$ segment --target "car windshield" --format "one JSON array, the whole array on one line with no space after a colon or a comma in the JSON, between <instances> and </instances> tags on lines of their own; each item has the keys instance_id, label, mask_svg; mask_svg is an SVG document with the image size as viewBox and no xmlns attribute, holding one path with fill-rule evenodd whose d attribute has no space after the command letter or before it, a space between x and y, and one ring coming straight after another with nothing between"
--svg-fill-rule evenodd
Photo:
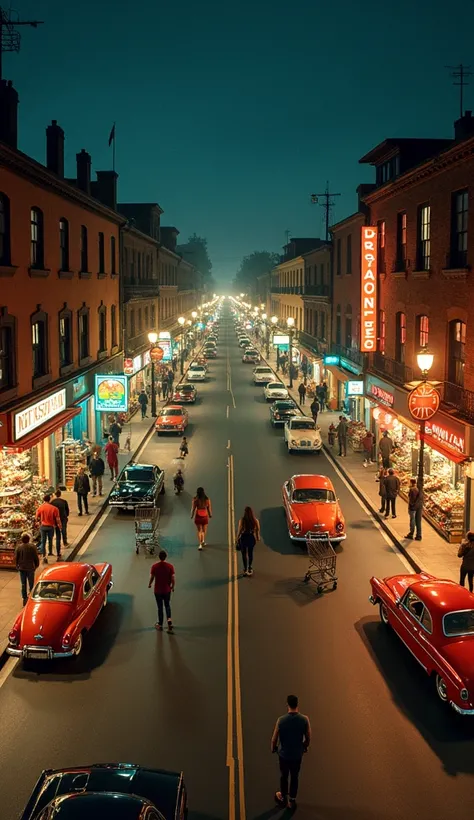
<instances>
[{"instance_id":1,"label":"car windshield","mask_svg":"<svg viewBox=\"0 0 474 820\"><path fill-rule=\"evenodd\" d=\"M178 389L177 393L178 392L192 392L194 389L192 385L181 385Z\"/></svg>"},{"instance_id":2,"label":"car windshield","mask_svg":"<svg viewBox=\"0 0 474 820\"><path fill-rule=\"evenodd\" d=\"M202 372L206 369L202 366L193 366L189 369L192 371L197 372Z\"/></svg>"},{"instance_id":3,"label":"car windshield","mask_svg":"<svg viewBox=\"0 0 474 820\"><path fill-rule=\"evenodd\" d=\"M283 412L289 410L296 410L296 408L293 402L292 401L288 401L286 402L277 402L273 404L273 409L278 412Z\"/></svg>"},{"instance_id":4,"label":"car windshield","mask_svg":"<svg viewBox=\"0 0 474 820\"><path fill-rule=\"evenodd\" d=\"M183 411L179 408L171 408L167 409L163 409L162 414L164 417L175 416L181 416Z\"/></svg>"},{"instance_id":5,"label":"car windshield","mask_svg":"<svg viewBox=\"0 0 474 820\"><path fill-rule=\"evenodd\" d=\"M142 483L147 482L152 482L154 479L153 472L151 469L143 468L135 468L131 469L125 470L120 480L130 482L138 482Z\"/></svg>"},{"instance_id":6,"label":"car windshield","mask_svg":"<svg viewBox=\"0 0 474 820\"><path fill-rule=\"evenodd\" d=\"M257 375L261 375L271 373L271 368L265 368L261 367L263 368L256 368L255 372Z\"/></svg>"},{"instance_id":7,"label":"car windshield","mask_svg":"<svg viewBox=\"0 0 474 820\"><path fill-rule=\"evenodd\" d=\"M286 389L283 384L276 382L272 383L269 383L268 388L269 389L275 389L282 390L286 390Z\"/></svg>"},{"instance_id":8,"label":"car windshield","mask_svg":"<svg viewBox=\"0 0 474 820\"><path fill-rule=\"evenodd\" d=\"M70 602L73 600L74 590L74 584L69 582L49 581L38 581L34 588L32 596L34 600L53 600L65 602Z\"/></svg>"},{"instance_id":9,"label":"car windshield","mask_svg":"<svg viewBox=\"0 0 474 820\"><path fill-rule=\"evenodd\" d=\"M295 421L293 420L291 424L291 430L315 430L315 423L310 421Z\"/></svg>"},{"instance_id":10,"label":"car windshield","mask_svg":"<svg viewBox=\"0 0 474 820\"><path fill-rule=\"evenodd\" d=\"M293 494L293 501L300 502L310 502L314 501L321 502L335 502L335 496L333 491L321 488L303 488L301 489L296 489Z\"/></svg>"},{"instance_id":11,"label":"car windshield","mask_svg":"<svg viewBox=\"0 0 474 820\"><path fill-rule=\"evenodd\" d=\"M474 635L474 610L466 610L464 611L451 612L445 615L443 619L443 628L446 636Z\"/></svg>"}]
</instances>

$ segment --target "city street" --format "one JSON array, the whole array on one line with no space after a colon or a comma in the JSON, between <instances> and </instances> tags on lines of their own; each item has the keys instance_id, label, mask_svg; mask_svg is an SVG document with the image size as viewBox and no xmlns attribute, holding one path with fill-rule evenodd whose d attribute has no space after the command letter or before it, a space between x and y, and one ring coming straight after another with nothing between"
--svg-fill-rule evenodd
<instances>
[{"instance_id":1,"label":"city street","mask_svg":"<svg viewBox=\"0 0 474 820\"><path fill-rule=\"evenodd\" d=\"M312 724L313 743L303 763L297 815L304 820L394 820L399 817L470 820L474 810L474 719L461 719L437 700L432 683L401 643L381 626L377 612L368 601L370 577L410 571L325 455L287 455L282 430L271 427L262 388L252 385L252 365L242 363L231 318L222 318L217 360L210 362L210 379L200 387L198 403L190 407L189 444L184 493L177 498L172 491L173 460L178 453L179 437L150 439L139 459L165 466L167 494L161 498L161 542L176 570L176 591L172 601L175 635L155 632L155 601L147 585L151 558L135 554L133 515L109 511L77 560L112 562L115 580L108 604L85 643L82 655L76 660L26 666L9 660L0 695L0 766L1 818L16 818L42 769L96 762L125 761L184 771L189 794L190 819L222 820L234 814L242 820L263 820L274 815L273 795L278 786L278 761L270 752L270 739L276 718L285 711L286 694L295 693ZM303 549L289 541L281 502L281 485L297 472L322 472L333 480L348 524L348 538L338 550L338 589L319 596L314 586L302 583L309 562ZM254 577L230 579L228 523L233 501L236 523L248 503L261 521L262 539L255 550ZM207 546L201 554L190 512L192 494L202 484L214 505ZM235 804L229 797L229 748L239 759ZM236 697L229 696L227 670L230 659L236 680ZM234 497L229 500L229 462L231 457ZM239 783L245 794L245 804L238 803ZM233 608L228 607L229 588L234 590Z\"/></svg>"}]
</instances>

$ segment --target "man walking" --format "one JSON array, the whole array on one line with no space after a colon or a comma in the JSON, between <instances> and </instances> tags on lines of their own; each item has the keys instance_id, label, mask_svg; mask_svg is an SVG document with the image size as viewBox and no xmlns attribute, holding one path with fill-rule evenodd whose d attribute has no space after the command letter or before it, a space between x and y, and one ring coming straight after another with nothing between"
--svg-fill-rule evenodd
<instances>
[{"instance_id":1,"label":"man walking","mask_svg":"<svg viewBox=\"0 0 474 820\"><path fill-rule=\"evenodd\" d=\"M392 510L392 519L396 518L396 501L400 487L400 479L395 475L393 467L388 470L388 475L383 479L385 484L386 492L385 520L389 517L390 509Z\"/></svg>"},{"instance_id":2,"label":"man walking","mask_svg":"<svg viewBox=\"0 0 474 820\"><path fill-rule=\"evenodd\" d=\"M308 717L299 713L298 706L298 697L290 694L287 698L287 714L278 718L271 740L271 752L278 752L280 771L280 790L275 793L275 799L281 805L285 805L289 808L295 808L298 787L298 782L303 753L307 752L311 739L311 729ZM288 781L290 777L290 783L288 791Z\"/></svg>"},{"instance_id":3,"label":"man walking","mask_svg":"<svg viewBox=\"0 0 474 820\"><path fill-rule=\"evenodd\" d=\"M30 540L30 536L25 532L21 537L20 543L16 546L15 555L16 567L20 575L21 590L23 605L27 604L27 582L30 594L33 588L35 577L35 571L39 565L39 557L35 546Z\"/></svg>"},{"instance_id":4,"label":"man walking","mask_svg":"<svg viewBox=\"0 0 474 820\"><path fill-rule=\"evenodd\" d=\"M374 439L372 432L367 429L365 435L362 440L362 444L364 456L363 466L366 467L370 464L372 464L372 455Z\"/></svg>"},{"instance_id":5,"label":"man walking","mask_svg":"<svg viewBox=\"0 0 474 820\"><path fill-rule=\"evenodd\" d=\"M105 451L108 465L110 470L112 482L118 475L118 456L119 448L116 442L114 441L112 436L109 436L109 440L105 448Z\"/></svg>"},{"instance_id":6,"label":"man walking","mask_svg":"<svg viewBox=\"0 0 474 820\"><path fill-rule=\"evenodd\" d=\"M301 381L298 387L298 391L301 405L305 405L306 387L303 381Z\"/></svg>"},{"instance_id":7,"label":"man walking","mask_svg":"<svg viewBox=\"0 0 474 820\"><path fill-rule=\"evenodd\" d=\"M46 494L43 499L43 503L37 508L36 517L40 522L40 534L41 538L40 545L40 553L42 554L44 563L48 563L46 552L46 542L48 542L48 555L52 555L53 536L55 529L61 527L60 515L58 509L50 503L51 499L51 494Z\"/></svg>"},{"instance_id":8,"label":"man walking","mask_svg":"<svg viewBox=\"0 0 474 820\"><path fill-rule=\"evenodd\" d=\"M111 435L114 442L119 446L120 442L119 443L119 438L122 431L121 425L118 422L116 417L111 424L109 430L110 435Z\"/></svg>"},{"instance_id":9,"label":"man walking","mask_svg":"<svg viewBox=\"0 0 474 820\"><path fill-rule=\"evenodd\" d=\"M146 410L147 412L148 399L147 395L143 387L138 397L138 401L140 405L141 409L141 416L143 420L147 415Z\"/></svg>"},{"instance_id":10,"label":"man walking","mask_svg":"<svg viewBox=\"0 0 474 820\"><path fill-rule=\"evenodd\" d=\"M394 446L393 441L389 435L387 430L385 430L379 442L379 451L382 458L382 465L385 469L389 469L391 466L391 454L393 450Z\"/></svg>"},{"instance_id":11,"label":"man walking","mask_svg":"<svg viewBox=\"0 0 474 820\"><path fill-rule=\"evenodd\" d=\"M86 515L89 515L88 504L88 494L90 491L90 485L89 478L85 472L85 468L81 465L75 478L74 487L74 491L77 495L78 511L78 515L82 517L83 511L82 513L83 505Z\"/></svg>"},{"instance_id":12,"label":"man walking","mask_svg":"<svg viewBox=\"0 0 474 820\"><path fill-rule=\"evenodd\" d=\"M69 509L68 502L62 498L60 488L55 493L55 497L50 503L57 508L60 516L61 528L56 528L55 532L56 536L56 547L57 559L61 558L61 535L64 546L68 546L67 535L67 526L69 515Z\"/></svg>"},{"instance_id":13,"label":"man walking","mask_svg":"<svg viewBox=\"0 0 474 820\"><path fill-rule=\"evenodd\" d=\"M423 503L423 491L418 488L417 485L416 479L412 478L410 481L410 487L408 497L408 509L410 525L409 532L405 538L413 539L416 528L416 536L415 540L422 541L421 530Z\"/></svg>"},{"instance_id":14,"label":"man walking","mask_svg":"<svg viewBox=\"0 0 474 820\"><path fill-rule=\"evenodd\" d=\"M103 496L103 476L105 472L105 464L103 460L96 449L95 449L89 465L89 470L91 475L93 496L97 496L97 487L99 491L99 496Z\"/></svg>"},{"instance_id":15,"label":"man walking","mask_svg":"<svg viewBox=\"0 0 474 820\"><path fill-rule=\"evenodd\" d=\"M151 566L150 577L148 587L149 589L154 581L154 593L157 606L158 616L158 620L155 624L155 628L159 631L163 629L163 606L166 612L168 632L172 632L173 627L172 623L170 602L171 594L175 588L175 573L174 566L166 561L167 557L166 551L161 550L159 554L159 561Z\"/></svg>"},{"instance_id":16,"label":"man walking","mask_svg":"<svg viewBox=\"0 0 474 820\"><path fill-rule=\"evenodd\" d=\"M174 378L174 374L172 369L170 368L168 372L168 378L169 392L171 393L173 388Z\"/></svg>"},{"instance_id":17,"label":"man walking","mask_svg":"<svg viewBox=\"0 0 474 820\"><path fill-rule=\"evenodd\" d=\"M320 405L316 397L315 397L312 402L310 406L310 410L315 423L316 425L317 421L318 414L320 410Z\"/></svg>"},{"instance_id":18,"label":"man walking","mask_svg":"<svg viewBox=\"0 0 474 820\"><path fill-rule=\"evenodd\" d=\"M346 420L344 416L339 416L339 423L336 429L338 439L339 449L339 456L347 456L347 424Z\"/></svg>"},{"instance_id":19,"label":"man walking","mask_svg":"<svg viewBox=\"0 0 474 820\"><path fill-rule=\"evenodd\" d=\"M162 384L163 400L166 401L168 396L169 387L169 383L168 378L166 373L163 379Z\"/></svg>"}]
</instances>

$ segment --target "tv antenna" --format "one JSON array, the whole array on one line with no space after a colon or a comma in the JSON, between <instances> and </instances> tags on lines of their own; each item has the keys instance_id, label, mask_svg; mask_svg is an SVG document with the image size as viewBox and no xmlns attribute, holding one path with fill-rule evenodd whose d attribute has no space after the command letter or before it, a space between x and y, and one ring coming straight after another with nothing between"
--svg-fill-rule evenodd
<instances>
[{"instance_id":1,"label":"tv antenna","mask_svg":"<svg viewBox=\"0 0 474 820\"><path fill-rule=\"evenodd\" d=\"M7 11L0 6L0 81L2 77L3 54L7 52L20 52L21 34L15 29L20 26L30 26L36 29L38 25L43 24L43 21L33 20L20 20L17 12L11 9Z\"/></svg>"},{"instance_id":2,"label":"tv antenna","mask_svg":"<svg viewBox=\"0 0 474 820\"><path fill-rule=\"evenodd\" d=\"M329 190L329 182L326 183L326 189L324 193L315 194L311 194L311 204L318 204L325 209L325 228L326 242L329 242L329 227L331 211L335 204L332 200L332 197L340 196L340 193L331 193ZM319 202L320 197L323 201Z\"/></svg>"},{"instance_id":3,"label":"tv antenna","mask_svg":"<svg viewBox=\"0 0 474 820\"><path fill-rule=\"evenodd\" d=\"M461 63L455 66L444 66L450 70L450 76L454 79L453 86L459 87L460 101L460 117L463 117L464 113L464 89L469 83L468 77L472 76L472 72L469 67Z\"/></svg>"}]
</instances>

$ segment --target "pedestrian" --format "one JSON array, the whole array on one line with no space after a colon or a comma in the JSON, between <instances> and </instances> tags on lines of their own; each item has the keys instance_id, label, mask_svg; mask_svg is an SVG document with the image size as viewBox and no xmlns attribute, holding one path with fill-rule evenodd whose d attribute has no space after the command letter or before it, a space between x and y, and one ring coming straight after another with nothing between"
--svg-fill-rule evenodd
<instances>
[{"instance_id":1,"label":"pedestrian","mask_svg":"<svg viewBox=\"0 0 474 820\"><path fill-rule=\"evenodd\" d=\"M118 444L114 441L112 436L109 436L109 439L105 449L106 456L111 475L111 480L117 477L118 473L118 455L119 449Z\"/></svg>"},{"instance_id":2,"label":"pedestrian","mask_svg":"<svg viewBox=\"0 0 474 820\"><path fill-rule=\"evenodd\" d=\"M347 422L344 416L340 415L339 418L339 422L336 429L339 447L339 456L347 456Z\"/></svg>"},{"instance_id":3,"label":"pedestrian","mask_svg":"<svg viewBox=\"0 0 474 820\"><path fill-rule=\"evenodd\" d=\"M61 490L57 489L55 493L55 497L50 503L57 508L60 516L61 528L56 527L55 533L56 537L56 547L57 559L61 558L61 536L63 541L63 546L68 546L67 535L67 527L69 515L69 506L67 500L62 498Z\"/></svg>"},{"instance_id":4,"label":"pedestrian","mask_svg":"<svg viewBox=\"0 0 474 820\"><path fill-rule=\"evenodd\" d=\"M36 517L40 522L40 553L42 554L44 563L48 563L46 552L46 541L48 544L48 555L52 556L53 536L56 527L59 528L61 527L60 515L58 509L51 504L51 494L46 494L43 498L43 502L38 508L36 512Z\"/></svg>"},{"instance_id":5,"label":"pedestrian","mask_svg":"<svg viewBox=\"0 0 474 820\"><path fill-rule=\"evenodd\" d=\"M389 469L391 466L391 454L394 448L394 443L389 435L387 430L385 430L379 442L379 451L382 458L382 465L385 469Z\"/></svg>"},{"instance_id":6,"label":"pedestrian","mask_svg":"<svg viewBox=\"0 0 474 820\"><path fill-rule=\"evenodd\" d=\"M310 406L310 410L314 421L316 425L317 421L318 414L320 410L320 404L317 398L315 397L312 402Z\"/></svg>"},{"instance_id":7,"label":"pedestrian","mask_svg":"<svg viewBox=\"0 0 474 820\"><path fill-rule=\"evenodd\" d=\"M162 388L162 383L161 378L158 378L155 384L156 396L157 400L161 402Z\"/></svg>"},{"instance_id":8,"label":"pedestrian","mask_svg":"<svg viewBox=\"0 0 474 820\"><path fill-rule=\"evenodd\" d=\"M171 392L173 387L174 379L174 374L172 369L170 368L168 372L168 376L169 392Z\"/></svg>"},{"instance_id":9,"label":"pedestrian","mask_svg":"<svg viewBox=\"0 0 474 820\"><path fill-rule=\"evenodd\" d=\"M89 470L92 480L92 488L93 496L97 496L97 487L99 491L99 496L103 496L103 476L105 472L105 464L98 451L95 450L89 465Z\"/></svg>"},{"instance_id":10,"label":"pedestrian","mask_svg":"<svg viewBox=\"0 0 474 820\"><path fill-rule=\"evenodd\" d=\"M466 577L468 578L468 584L470 592L473 592L474 566L474 531L468 531L458 550L458 557L463 559L462 560L460 571L460 585L464 586Z\"/></svg>"},{"instance_id":11,"label":"pedestrian","mask_svg":"<svg viewBox=\"0 0 474 820\"><path fill-rule=\"evenodd\" d=\"M141 409L141 416L143 420L147 415L148 396L147 395L144 388L143 387L138 397L138 401L140 405Z\"/></svg>"},{"instance_id":12,"label":"pedestrian","mask_svg":"<svg viewBox=\"0 0 474 820\"><path fill-rule=\"evenodd\" d=\"M379 488L378 493L381 499L381 506L379 510L380 513L385 513L387 507L388 509L386 490L385 479L388 475L388 471L382 467L379 472L379 476L378 478L379 484Z\"/></svg>"},{"instance_id":13,"label":"pedestrian","mask_svg":"<svg viewBox=\"0 0 474 820\"><path fill-rule=\"evenodd\" d=\"M328 429L328 442L331 447L334 445L335 441L336 429L335 425L331 422Z\"/></svg>"},{"instance_id":14,"label":"pedestrian","mask_svg":"<svg viewBox=\"0 0 474 820\"><path fill-rule=\"evenodd\" d=\"M388 475L383 479L386 491L386 499L385 518L389 518L390 508L392 512L392 518L396 518L396 501L400 488L400 480L395 474L394 468L390 468L388 471Z\"/></svg>"},{"instance_id":15,"label":"pedestrian","mask_svg":"<svg viewBox=\"0 0 474 820\"><path fill-rule=\"evenodd\" d=\"M90 484L88 475L86 474L84 466L80 466L75 477L74 486L74 492L76 493L78 506L78 515L82 516L83 505L86 515L89 515L88 502L88 494L90 491Z\"/></svg>"},{"instance_id":16,"label":"pedestrian","mask_svg":"<svg viewBox=\"0 0 474 820\"><path fill-rule=\"evenodd\" d=\"M15 549L15 556L16 568L20 575L21 591L23 605L27 604L27 583L30 594L33 590L35 577L35 571L39 565L39 557L35 545L31 542L29 534L23 532L20 542Z\"/></svg>"},{"instance_id":17,"label":"pedestrian","mask_svg":"<svg viewBox=\"0 0 474 820\"><path fill-rule=\"evenodd\" d=\"M114 442L119 446L119 438L122 431L122 428L118 422L116 417L111 424L109 430L110 435L111 435Z\"/></svg>"},{"instance_id":18,"label":"pedestrian","mask_svg":"<svg viewBox=\"0 0 474 820\"><path fill-rule=\"evenodd\" d=\"M173 356L172 363L172 367L173 373L176 373L177 367L177 356Z\"/></svg>"},{"instance_id":19,"label":"pedestrian","mask_svg":"<svg viewBox=\"0 0 474 820\"><path fill-rule=\"evenodd\" d=\"M325 408L324 403L324 389L323 382L321 382L316 388L316 395L320 405L320 411L323 412Z\"/></svg>"},{"instance_id":20,"label":"pedestrian","mask_svg":"<svg viewBox=\"0 0 474 820\"><path fill-rule=\"evenodd\" d=\"M362 440L362 444L364 456L364 460L363 465L365 468L369 464L373 464L372 457L373 445L374 441L374 437L370 430L366 430L365 436Z\"/></svg>"},{"instance_id":21,"label":"pedestrian","mask_svg":"<svg viewBox=\"0 0 474 820\"><path fill-rule=\"evenodd\" d=\"M278 718L271 740L271 750L278 753L280 773L280 790L275 793L275 800L281 805L285 805L291 809L295 807L298 788L298 783L303 754L307 752L311 741L311 730L309 718L298 711L298 697L290 694L287 698L287 714ZM290 782L288 790L288 781L290 777Z\"/></svg>"},{"instance_id":22,"label":"pedestrian","mask_svg":"<svg viewBox=\"0 0 474 820\"><path fill-rule=\"evenodd\" d=\"M161 550L158 555L159 561L153 564L150 571L149 589L154 581L154 593L157 606L158 619L154 626L157 630L161 631L163 627L163 607L166 613L168 632L172 632L173 627L172 622L170 601L171 595L175 588L175 573L174 566L166 561L167 557L166 551Z\"/></svg>"},{"instance_id":23,"label":"pedestrian","mask_svg":"<svg viewBox=\"0 0 474 820\"><path fill-rule=\"evenodd\" d=\"M185 459L189 452L188 444L187 439L186 437L183 437L180 446L180 458Z\"/></svg>"},{"instance_id":24,"label":"pedestrian","mask_svg":"<svg viewBox=\"0 0 474 820\"><path fill-rule=\"evenodd\" d=\"M303 381L301 381L298 387L298 391L301 405L305 405L306 387Z\"/></svg>"},{"instance_id":25,"label":"pedestrian","mask_svg":"<svg viewBox=\"0 0 474 820\"><path fill-rule=\"evenodd\" d=\"M169 389L169 382L166 374L163 379L162 385L163 399L165 401L167 400Z\"/></svg>"},{"instance_id":26,"label":"pedestrian","mask_svg":"<svg viewBox=\"0 0 474 820\"><path fill-rule=\"evenodd\" d=\"M237 534L236 545L237 550L241 552L244 569L243 575L250 576L253 574L253 553L256 542L260 540L260 524L258 520L255 516L251 507L246 506L242 517L239 522Z\"/></svg>"},{"instance_id":27,"label":"pedestrian","mask_svg":"<svg viewBox=\"0 0 474 820\"><path fill-rule=\"evenodd\" d=\"M198 549L201 550L206 544L206 536L209 519L212 518L212 508L210 500L202 487L198 487L192 503L191 516L194 520L198 534Z\"/></svg>"},{"instance_id":28,"label":"pedestrian","mask_svg":"<svg viewBox=\"0 0 474 820\"><path fill-rule=\"evenodd\" d=\"M413 539L416 528L416 535L415 540L421 541L422 539L421 531L422 515L424 496L423 491L418 488L416 479L412 478L410 481L410 486L408 496L408 508L410 528L406 538Z\"/></svg>"}]
</instances>

